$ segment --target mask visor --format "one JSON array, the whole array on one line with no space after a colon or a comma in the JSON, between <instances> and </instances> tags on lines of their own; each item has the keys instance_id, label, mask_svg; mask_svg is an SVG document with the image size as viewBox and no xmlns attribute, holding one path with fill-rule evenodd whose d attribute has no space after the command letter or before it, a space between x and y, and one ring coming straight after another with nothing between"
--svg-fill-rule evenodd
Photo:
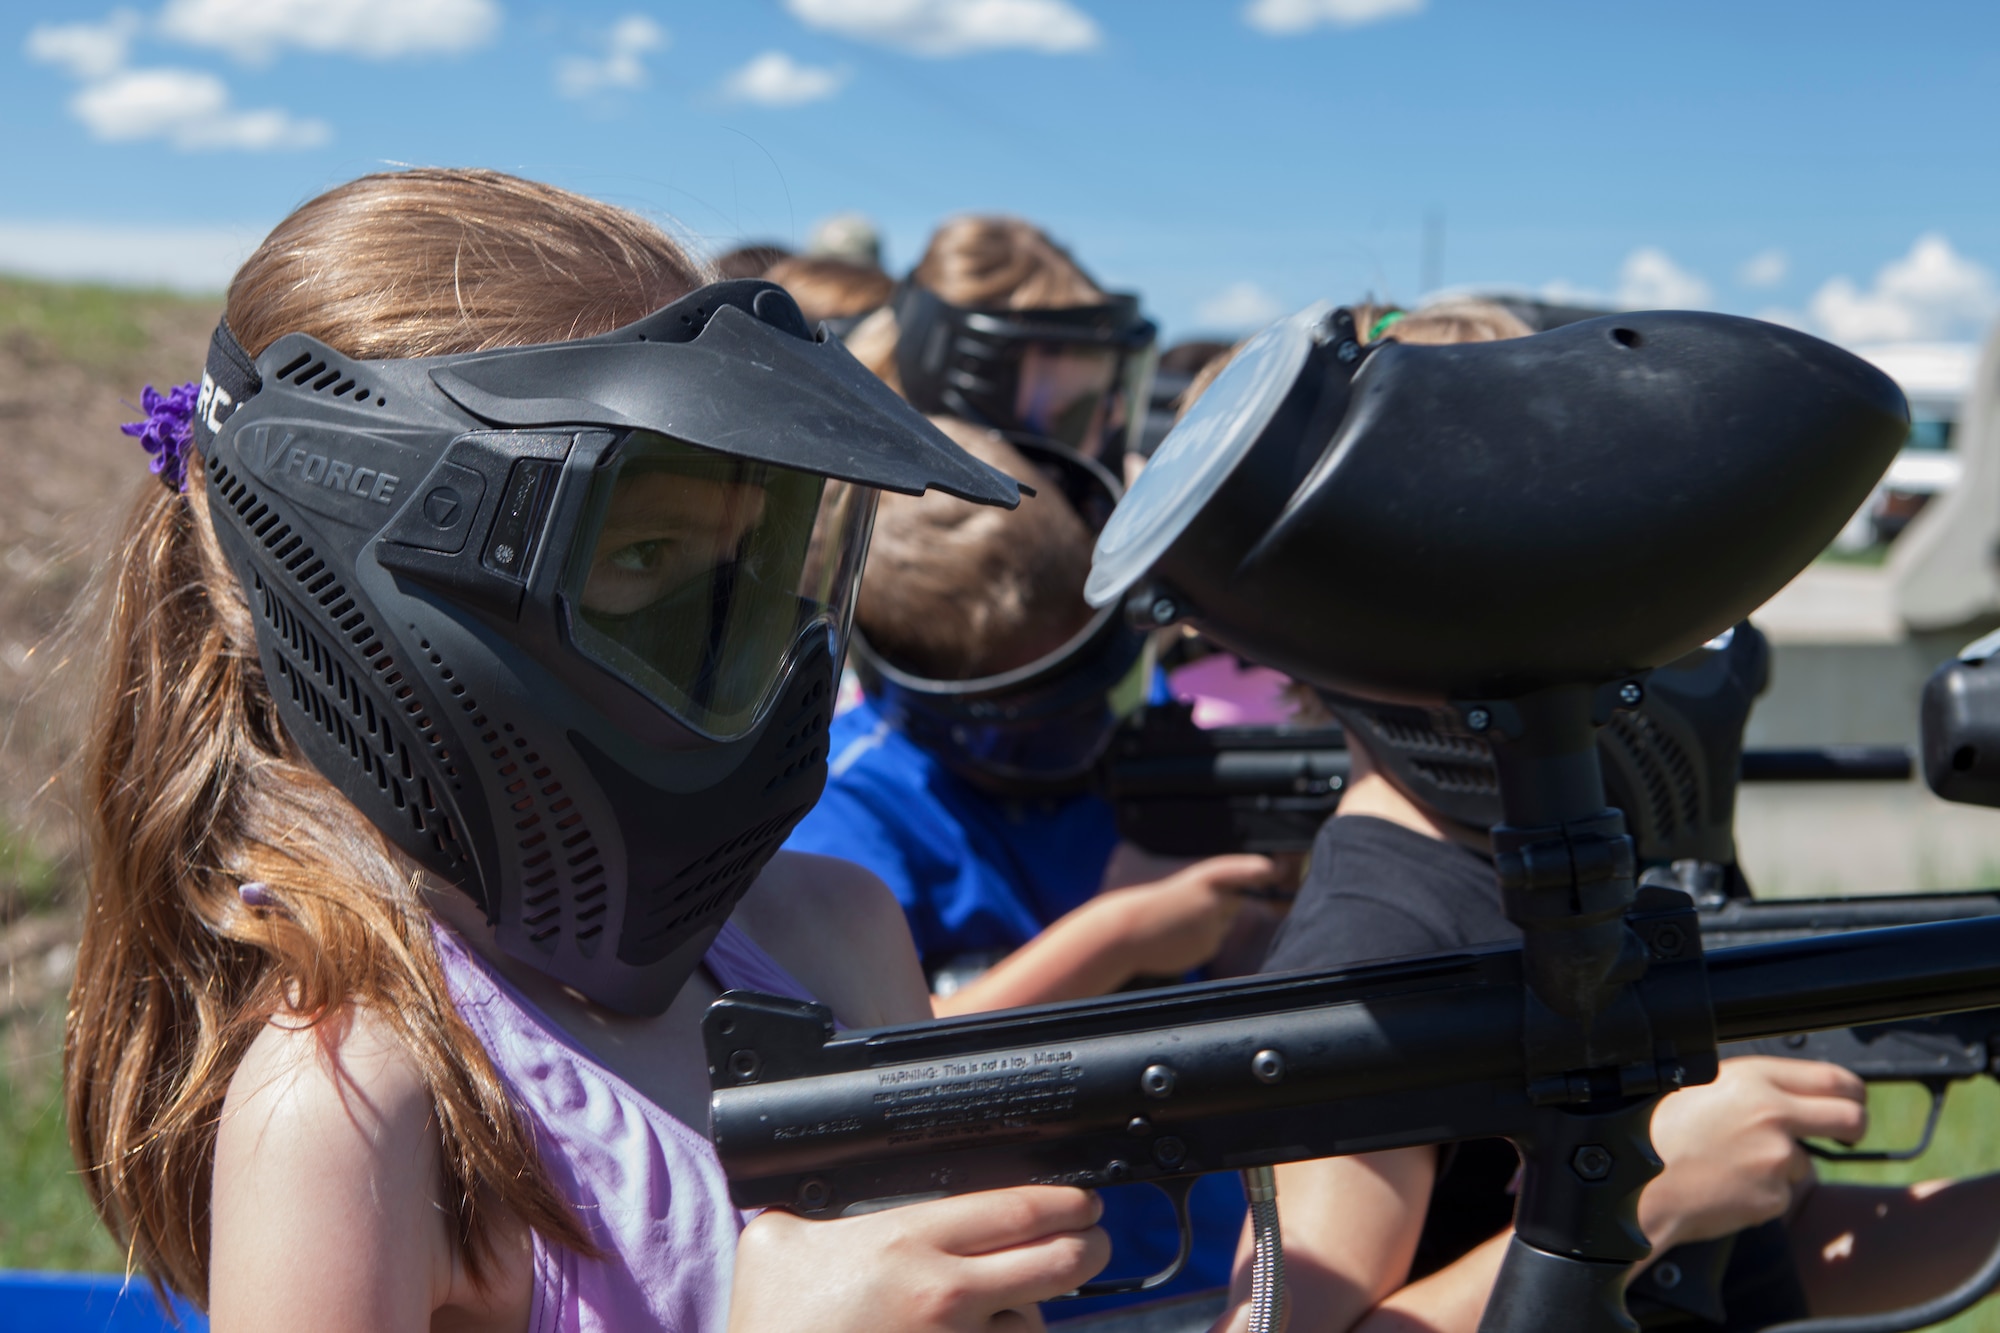
<instances>
[{"instance_id":1,"label":"mask visor","mask_svg":"<svg viewBox=\"0 0 2000 1333\"><path fill-rule=\"evenodd\" d=\"M1140 349L1072 342L1034 342L1021 350L1016 377L1014 416L1020 431L1050 438L1098 461L1116 460L1128 447L1135 419L1133 404L1146 402L1155 358L1151 346Z\"/></svg>"},{"instance_id":2,"label":"mask visor","mask_svg":"<svg viewBox=\"0 0 2000 1333\"><path fill-rule=\"evenodd\" d=\"M586 516L569 561L564 590L573 642L583 655L624 679L685 725L712 739L731 740L753 729L783 681L785 664L804 634L815 628L827 634L837 670L842 658L876 500L875 490L695 447L652 432L629 435L592 483Z\"/></svg>"}]
</instances>

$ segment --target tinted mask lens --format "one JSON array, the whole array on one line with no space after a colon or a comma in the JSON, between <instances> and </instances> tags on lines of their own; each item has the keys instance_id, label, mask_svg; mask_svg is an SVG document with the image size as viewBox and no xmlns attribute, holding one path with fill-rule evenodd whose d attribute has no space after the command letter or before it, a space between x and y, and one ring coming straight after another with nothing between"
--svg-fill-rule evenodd
<instances>
[{"instance_id":1,"label":"tinted mask lens","mask_svg":"<svg viewBox=\"0 0 2000 1333\"><path fill-rule=\"evenodd\" d=\"M1053 438L1075 450L1094 456L1105 436L1123 425L1122 419L1114 423L1109 417L1122 414L1115 390L1119 387L1121 354L1114 348L1033 344L1022 353L1016 396L1016 416L1022 430Z\"/></svg>"},{"instance_id":2,"label":"tinted mask lens","mask_svg":"<svg viewBox=\"0 0 2000 1333\"><path fill-rule=\"evenodd\" d=\"M729 738L749 731L784 675L785 662L805 631L818 624L830 635L837 662L849 622L850 594L865 547L874 493L821 477L696 448L648 431L631 435L596 479L566 585L574 642L581 652L625 679L687 725L710 737Z\"/></svg>"}]
</instances>

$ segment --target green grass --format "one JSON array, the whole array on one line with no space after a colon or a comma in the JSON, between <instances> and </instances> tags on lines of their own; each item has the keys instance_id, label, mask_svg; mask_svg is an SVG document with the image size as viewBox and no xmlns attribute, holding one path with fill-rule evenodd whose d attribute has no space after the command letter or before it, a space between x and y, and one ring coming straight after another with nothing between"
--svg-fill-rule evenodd
<instances>
[{"instance_id":1,"label":"green grass","mask_svg":"<svg viewBox=\"0 0 2000 1333\"><path fill-rule=\"evenodd\" d=\"M124 1257L98 1222L81 1185L68 1147L61 1106L59 1075L60 1020L53 1014L16 1017L0 1028L0 1036L14 1054L0 1069L0 1268L120 1271Z\"/></svg>"},{"instance_id":2,"label":"green grass","mask_svg":"<svg viewBox=\"0 0 2000 1333\"><path fill-rule=\"evenodd\" d=\"M1984 1078L1953 1086L1931 1150L1917 1161L1905 1163L1847 1164L1819 1163L1822 1179L1885 1184L1974 1175L2000 1169L2000 1083ZM1870 1088L1870 1133L1864 1147L1901 1148L1917 1143L1928 1107L1928 1094L1915 1085L1885 1084ZM2000 1299L1992 1299L1938 1328L1954 1333L2000 1333Z\"/></svg>"},{"instance_id":3,"label":"green grass","mask_svg":"<svg viewBox=\"0 0 2000 1333\"><path fill-rule=\"evenodd\" d=\"M1825 563L1871 568L1885 565L1890 547L1888 543L1876 543L1857 550L1843 550L1829 545L1817 558Z\"/></svg>"},{"instance_id":4,"label":"green grass","mask_svg":"<svg viewBox=\"0 0 2000 1333\"><path fill-rule=\"evenodd\" d=\"M155 323L160 317L192 309L213 310L220 302L215 298L193 298L166 291L144 291L85 284L60 284L0 275L0 339L23 338L62 359L99 371L119 372L153 348L156 340Z\"/></svg>"},{"instance_id":5,"label":"green grass","mask_svg":"<svg viewBox=\"0 0 2000 1333\"><path fill-rule=\"evenodd\" d=\"M63 886L62 869L56 861L40 852L24 835L0 818L0 923L13 920L24 913L47 910L55 904Z\"/></svg>"}]
</instances>

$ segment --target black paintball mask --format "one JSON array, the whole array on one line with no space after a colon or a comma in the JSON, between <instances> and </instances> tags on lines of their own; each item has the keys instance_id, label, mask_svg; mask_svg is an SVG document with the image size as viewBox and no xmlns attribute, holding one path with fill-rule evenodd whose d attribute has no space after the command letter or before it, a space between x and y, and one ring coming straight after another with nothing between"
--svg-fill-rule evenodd
<instances>
[{"instance_id":1,"label":"black paintball mask","mask_svg":"<svg viewBox=\"0 0 2000 1333\"><path fill-rule=\"evenodd\" d=\"M1119 721L1144 703L1150 665L1146 637L1113 608L1100 608L1070 640L1038 659L1006 672L964 680L935 680L903 670L877 652L860 631L854 635L854 661L865 691L876 701L885 718L954 773L986 791L1009 796L1054 796L1084 790ZM1066 497L1094 534L1107 522L1123 490L1106 467L1054 441L1011 435L1008 440L1037 467L1036 486L1051 485Z\"/></svg>"},{"instance_id":2,"label":"black paintball mask","mask_svg":"<svg viewBox=\"0 0 2000 1333\"><path fill-rule=\"evenodd\" d=\"M1440 735L1428 803L1450 801L1466 824L1484 819L1483 752L1462 742L1481 732L1525 736L1515 701L1585 687L1598 724L1641 703L1646 675L1695 654L1772 595L1823 548L1869 492L1907 434L1907 406L1892 380L1852 354L1787 327L1709 312L1635 312L1579 322L1524 338L1444 346L1361 342L1350 311L1319 305L1277 322L1249 340L1163 442L1100 536L1085 595L1096 606L1121 602L1148 625L1184 621L1239 655L1350 699L1420 709L1411 750ZM1742 707L1762 671L1723 648L1716 663L1686 669L1731 678L1716 689Z\"/></svg>"},{"instance_id":3,"label":"black paintball mask","mask_svg":"<svg viewBox=\"0 0 2000 1333\"><path fill-rule=\"evenodd\" d=\"M1733 818L1746 724L1754 702L1768 685L1770 653L1764 634L1746 621L1649 675L1639 704L1613 713L1598 734L1598 749L1609 803L1623 812L1642 866L1691 862L1737 881ZM1448 706L1389 703L1323 690L1319 696L1392 784L1442 822L1480 837L1501 820L1499 779L1491 745Z\"/></svg>"},{"instance_id":4,"label":"black paintball mask","mask_svg":"<svg viewBox=\"0 0 2000 1333\"><path fill-rule=\"evenodd\" d=\"M890 299L898 324L896 367L906 398L926 413L953 415L1003 432L1048 437L1117 470L1125 452L1136 445L1143 430L1155 360L1156 327L1141 315L1136 295L1115 294L1092 306L1024 309L971 309L954 305L907 279Z\"/></svg>"},{"instance_id":5,"label":"black paintball mask","mask_svg":"<svg viewBox=\"0 0 2000 1333\"><path fill-rule=\"evenodd\" d=\"M831 707L878 490L941 490L978 503L1017 504L1018 484L960 450L831 340L818 342L783 289L755 279L714 283L614 333L568 342L408 360L357 361L297 332L249 358L223 324L214 339L195 424L215 530L254 612L262 667L289 737L405 853L479 902L504 950L614 1010L651 1015L666 1009L739 899L824 786Z\"/></svg>"}]
</instances>

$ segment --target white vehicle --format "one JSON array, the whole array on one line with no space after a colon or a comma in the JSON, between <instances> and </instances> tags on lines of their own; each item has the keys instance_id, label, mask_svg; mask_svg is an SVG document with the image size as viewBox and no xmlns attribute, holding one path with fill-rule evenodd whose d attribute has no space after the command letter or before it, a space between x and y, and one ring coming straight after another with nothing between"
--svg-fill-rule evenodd
<instances>
[{"instance_id":1,"label":"white vehicle","mask_svg":"<svg viewBox=\"0 0 2000 1333\"><path fill-rule=\"evenodd\" d=\"M1912 423L1909 439L1877 487L1834 544L1841 550L1858 550L1893 541L1926 505L1958 484L1965 465L1955 437L1974 378L1980 348L1974 343L1910 343L1855 347L1851 349L1888 373L1902 388L1910 404Z\"/></svg>"}]
</instances>

